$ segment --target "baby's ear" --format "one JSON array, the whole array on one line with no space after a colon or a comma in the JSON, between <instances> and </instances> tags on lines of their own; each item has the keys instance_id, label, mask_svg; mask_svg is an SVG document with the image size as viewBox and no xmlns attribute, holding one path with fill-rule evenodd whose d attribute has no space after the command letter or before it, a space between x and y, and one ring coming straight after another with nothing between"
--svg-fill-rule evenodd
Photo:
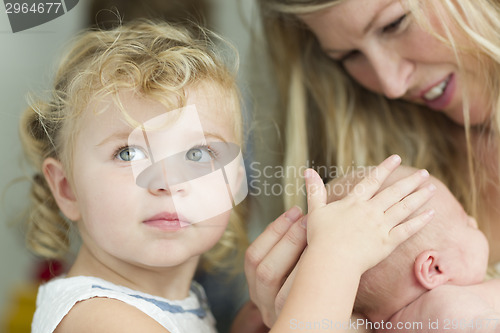
<instances>
[{"instance_id":1,"label":"baby's ear","mask_svg":"<svg viewBox=\"0 0 500 333\"><path fill-rule=\"evenodd\" d=\"M65 173L65 171L61 162L53 158L47 158L43 163L42 167L43 173L48 184L61 212L69 219L73 221L76 221L80 219L80 214L78 205L69 181Z\"/></svg>"},{"instance_id":2,"label":"baby's ear","mask_svg":"<svg viewBox=\"0 0 500 333\"><path fill-rule=\"evenodd\" d=\"M416 259L414 265L414 270L415 276L418 282L425 288L429 290L433 289L439 286L444 284L449 281L449 275L446 269L445 270L446 265L442 265L442 258L437 251L431 250L426 250L419 254Z\"/></svg>"}]
</instances>

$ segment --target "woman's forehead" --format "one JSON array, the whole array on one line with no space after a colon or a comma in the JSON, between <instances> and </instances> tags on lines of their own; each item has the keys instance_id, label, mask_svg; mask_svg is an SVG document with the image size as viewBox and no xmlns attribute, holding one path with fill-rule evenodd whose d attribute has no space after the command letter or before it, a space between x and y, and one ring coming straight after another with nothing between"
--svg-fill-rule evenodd
<instances>
[{"instance_id":1,"label":"woman's forehead","mask_svg":"<svg viewBox=\"0 0 500 333\"><path fill-rule=\"evenodd\" d=\"M379 14L391 5L395 3L402 3L398 0L346 0L325 9L318 11L299 15L297 16L309 26L320 26L327 27L342 26L347 29L365 31L369 26L377 17Z\"/></svg>"}]
</instances>

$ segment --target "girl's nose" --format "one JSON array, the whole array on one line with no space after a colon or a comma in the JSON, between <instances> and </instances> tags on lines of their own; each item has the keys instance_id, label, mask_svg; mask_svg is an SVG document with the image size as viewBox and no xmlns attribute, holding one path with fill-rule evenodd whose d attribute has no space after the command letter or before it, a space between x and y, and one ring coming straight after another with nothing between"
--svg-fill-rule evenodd
<instances>
[{"instance_id":1,"label":"girl's nose","mask_svg":"<svg viewBox=\"0 0 500 333\"><path fill-rule=\"evenodd\" d=\"M188 182L179 180L182 177L177 177L175 173L181 170L176 170L169 167L167 170L165 160L161 160L148 167L140 173L136 180L137 185L148 189L152 194L159 195L170 195L187 193L189 185Z\"/></svg>"}]
</instances>

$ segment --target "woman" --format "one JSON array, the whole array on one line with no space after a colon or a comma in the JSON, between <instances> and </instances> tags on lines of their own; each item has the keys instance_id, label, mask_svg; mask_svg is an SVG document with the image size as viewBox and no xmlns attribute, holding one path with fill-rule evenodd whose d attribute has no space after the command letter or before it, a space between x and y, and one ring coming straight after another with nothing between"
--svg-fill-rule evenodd
<instances>
[{"instance_id":1,"label":"woman","mask_svg":"<svg viewBox=\"0 0 500 333\"><path fill-rule=\"evenodd\" d=\"M283 165L299 167L307 162L343 170L353 165L374 165L392 153L400 154L406 164L427 169L447 185L472 215L476 216L490 243L490 263L500 262L500 188L499 184L500 76L500 2L496 0L445 0L439 1L395 0L260 0L260 5L269 52L275 71L286 138ZM286 282L277 298L278 292L305 245L304 230L290 224L290 229L277 233L268 228L247 252L246 268L252 300L259 306L267 325L272 324L290 282ZM303 198L297 195L285 198L285 206L303 203ZM271 272L263 267L274 267Z\"/></svg>"}]
</instances>

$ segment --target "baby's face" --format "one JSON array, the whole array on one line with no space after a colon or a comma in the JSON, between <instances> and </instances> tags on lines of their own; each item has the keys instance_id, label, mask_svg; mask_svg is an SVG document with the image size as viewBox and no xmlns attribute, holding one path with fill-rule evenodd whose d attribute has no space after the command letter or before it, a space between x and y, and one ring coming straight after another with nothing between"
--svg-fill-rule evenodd
<instances>
[{"instance_id":1,"label":"baby's face","mask_svg":"<svg viewBox=\"0 0 500 333\"><path fill-rule=\"evenodd\" d=\"M435 196L431 199L431 203L436 211L436 215L432 223L441 223L441 228L443 235L443 251L447 253L453 266L455 262L457 267L461 267L449 283L456 285L468 285L482 282L485 275L488 263L489 246L486 237L478 228L476 220L465 212L461 205L447 188L441 183L436 180L432 182L438 187Z\"/></svg>"}]
</instances>

